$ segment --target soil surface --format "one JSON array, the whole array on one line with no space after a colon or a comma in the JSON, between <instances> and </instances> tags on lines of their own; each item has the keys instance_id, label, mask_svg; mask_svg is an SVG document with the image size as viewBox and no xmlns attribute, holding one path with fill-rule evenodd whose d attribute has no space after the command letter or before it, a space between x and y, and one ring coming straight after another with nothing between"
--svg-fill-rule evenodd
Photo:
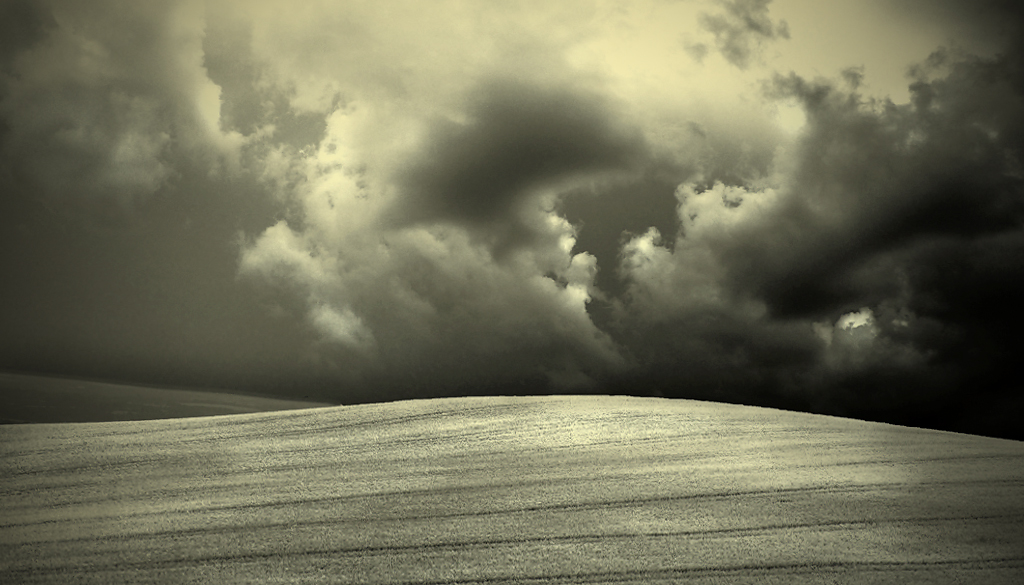
<instances>
[{"instance_id":1,"label":"soil surface","mask_svg":"<svg viewBox=\"0 0 1024 585\"><path fill-rule=\"evenodd\" d=\"M683 400L584 396L457 398L165 420L0 426L0 583L461 583L766 583L791 584L1024 583L1024 443L768 409Z\"/></svg>"}]
</instances>

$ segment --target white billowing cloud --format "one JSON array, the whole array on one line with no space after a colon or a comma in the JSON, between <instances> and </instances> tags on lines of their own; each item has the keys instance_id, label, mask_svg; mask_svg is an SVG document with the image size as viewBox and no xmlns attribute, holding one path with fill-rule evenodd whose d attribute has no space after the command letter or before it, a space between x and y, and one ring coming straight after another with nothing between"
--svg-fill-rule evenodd
<instances>
[{"instance_id":1,"label":"white billowing cloud","mask_svg":"<svg viewBox=\"0 0 1024 585\"><path fill-rule=\"evenodd\" d=\"M921 105L893 103L861 94L873 71L842 62L846 84L771 73L758 57L765 41L786 38L791 32L765 0L716 3L624 3L615 11L597 3L571 3L576 19L561 5L510 3L485 11L472 4L356 3L344 12L314 2L279 14L276 2L258 3L240 18L251 24L251 52L260 65L260 88L285 94L291 113L324 118L323 138L306 151L270 142L259 171L286 203L288 222L267 229L244 249L241 272L285 287L318 338L321 355L370 379L453 387L481 380L544 379L550 384L582 386L637 362L682 364L674 373L699 371L709 385L730 370L738 387L779 377L778 387L801 384L800 376L830 380L876 367L911 368L923 360L917 320L897 325L910 301L894 292L912 240L943 230L947 211L923 185L943 185L949 166L929 164L934 153L953 161L952 141L929 138L939 128ZM629 186L657 189L677 184L674 222L636 231L622 245L619 267L607 247L593 255L573 250L577 231L557 211L572 189L593 194L632 198ZM614 217L593 213L581 229L617 237ZM602 293L594 282L617 268L625 282L623 295ZM612 306L603 332L591 321L586 304L595 298ZM698 60L686 58L698 41L717 42L720 52ZM857 327L840 320L855 307L863 307Z\"/></svg>"},{"instance_id":2,"label":"white billowing cloud","mask_svg":"<svg viewBox=\"0 0 1024 585\"><path fill-rule=\"evenodd\" d=\"M610 338L594 326L586 312L596 268L592 255L572 254L573 228L565 220L537 205L523 210L526 220L538 234L530 243L497 259L488 241L475 238L467 228L450 222L392 226L383 221L385 212L411 194L392 187L388 164L406 145L401 135L393 142L366 134L380 126L376 118L389 110L358 102L331 114L325 137L315 150L299 156L286 172L299 177L290 197L302 208L296 229L280 221L244 247L239 273L283 287L288 295L302 300L306 317L321 338L356 352L330 354L327 346L314 349L343 369L358 371L372 383L424 384L439 389L464 384L527 379L575 388L624 363Z\"/></svg>"},{"instance_id":3,"label":"white billowing cloud","mask_svg":"<svg viewBox=\"0 0 1024 585\"><path fill-rule=\"evenodd\" d=\"M882 365L910 368L922 366L927 361L927 353L920 351L909 344L899 343L884 335L874 311L868 307L863 307L858 310L843 314L835 323L819 322L811 324L815 332L827 345L821 364L827 371L841 373L872 369ZM905 320L897 320L889 325L904 329L910 324Z\"/></svg>"},{"instance_id":4,"label":"white billowing cloud","mask_svg":"<svg viewBox=\"0 0 1024 585\"><path fill-rule=\"evenodd\" d=\"M877 329L874 325L874 317L873 313L869 307L863 307L857 311L851 312L844 315L836 322L836 327L845 330L850 330L856 328L866 327L868 333L872 336L877 335Z\"/></svg>"},{"instance_id":5,"label":"white billowing cloud","mask_svg":"<svg viewBox=\"0 0 1024 585\"><path fill-rule=\"evenodd\" d=\"M364 324L360 318L347 307L339 311L329 305L319 304L311 309L310 317L315 327L328 339L350 347L361 348L371 348L374 342L372 334Z\"/></svg>"},{"instance_id":6,"label":"white billowing cloud","mask_svg":"<svg viewBox=\"0 0 1024 585\"><path fill-rule=\"evenodd\" d=\"M296 210L287 225L274 225L245 248L240 272L292 288L312 325L326 306L361 327L352 339L374 339L373 359L335 356L345 367L382 372L400 364L409 372L445 369L481 371L465 364L486 359L495 377L545 376L549 383L576 386L623 368L627 361L609 335L595 326L585 308L592 298L607 298L594 284L598 270L615 270L609 256L599 268L594 255L574 253L575 229L556 213L561 192L661 164L688 182L676 193L686 236L662 245L655 229L624 246L622 271L632 282L625 312L652 323L710 311L757 324L767 309L755 296L741 297L728 285L731 267L719 257L749 228L759 228L780 195L768 187L747 191L730 185L761 181L772 172L777 149L792 139L781 132L751 68L717 68L687 59L683 31L696 29L704 5L637 2L615 8L583 1L564 5L509 3L486 11L469 4L355 3L345 11L326 10L316 2L282 12L275 2L258 3L239 17L252 27L252 53L262 65L260 84L284 90L293 111L325 115L326 132L315 148L300 152L285 146L267 148L260 174ZM703 191L691 177L698 173L714 185ZM463 375L439 374L430 379L453 381ZM331 330L314 326L321 339L331 339ZM766 2L750 8L763 16Z\"/></svg>"},{"instance_id":7,"label":"white billowing cloud","mask_svg":"<svg viewBox=\"0 0 1024 585\"><path fill-rule=\"evenodd\" d=\"M262 176L295 206L296 216L267 230L244 249L240 272L292 288L292 297L303 299L307 321L316 324L321 307L330 307L365 328L357 338L374 339L373 357L334 355L340 367L360 370L382 379L400 375L442 388L478 380L537 380L566 389L580 388L627 363L610 337L593 325L586 304L601 293L593 284L599 267L594 256L573 251L576 229L554 211L562 191L612 173L634 172L645 164L648 144L671 144L675 138L636 130L649 111L643 95L620 90L624 68L587 60L585 46L599 51L623 18L599 3L572 3L509 3L483 10L472 4L356 3L345 11L322 10L315 2L280 14L277 3L262 3L239 17L251 20L253 53L263 65L262 84L285 89L294 112L324 112L326 131L316 148L301 152L282 147L269 148ZM671 87L658 98L668 105ZM318 334L328 340L331 331L318 327Z\"/></svg>"},{"instance_id":8,"label":"white billowing cloud","mask_svg":"<svg viewBox=\"0 0 1024 585\"><path fill-rule=\"evenodd\" d=\"M834 366L839 363L845 362L862 361L872 348L880 332L872 310L868 307L863 307L859 310L843 314L835 323L823 322L816 322L812 324L814 331L825 343L829 350L827 354L828 361Z\"/></svg>"},{"instance_id":9,"label":"white billowing cloud","mask_svg":"<svg viewBox=\"0 0 1024 585\"><path fill-rule=\"evenodd\" d=\"M778 193L775 189L749 190L742 187L731 187L718 182L706 189L701 189L692 181L678 186L675 194L679 202L677 209L680 223L679 233L667 242L662 242L662 235L653 229L628 241L623 248L622 272L629 281L630 310L649 320L669 320L691 313L708 310L735 310L742 306L742 311L753 316L763 314L764 309L756 299L738 297L728 286L728 266L721 256L734 242L743 240L764 221L778 203Z\"/></svg>"},{"instance_id":10,"label":"white billowing cloud","mask_svg":"<svg viewBox=\"0 0 1024 585\"><path fill-rule=\"evenodd\" d=\"M721 302L722 291L718 281L717 267L708 250L693 249L677 258L686 258L676 262L677 256L663 244L661 234L653 227L641 236L632 238L623 247L622 269L631 283L628 293L632 303L630 309L651 320L671 319L681 313Z\"/></svg>"},{"instance_id":11,"label":"white billowing cloud","mask_svg":"<svg viewBox=\"0 0 1024 585\"><path fill-rule=\"evenodd\" d=\"M307 238L295 233L284 220L264 231L255 244L247 249L246 254L242 257L240 266L243 273L255 273L268 278L277 279L304 287L314 293L324 287L329 287L337 282L337 274L328 268L328 263L310 253Z\"/></svg>"},{"instance_id":12,"label":"white billowing cloud","mask_svg":"<svg viewBox=\"0 0 1024 585\"><path fill-rule=\"evenodd\" d=\"M403 370L397 374L422 375L423 370L443 369L434 378L439 385L452 378L473 378L484 374L513 379L546 375L554 379L569 372L601 373L622 363L610 339L592 325L585 310L591 278L586 268L587 258L563 256L563 265L550 277L542 275L551 267L542 253L524 252L504 265L496 263L485 246L472 243L464 231L451 227L412 227L388 233L361 231L342 237L328 224L321 225L323 235L303 238L285 236L291 246L302 241L303 249L279 248L280 225L264 233L243 255L242 274L276 275L276 281L304 288L307 316L323 336L353 347L376 344L375 360L349 363L352 368Z\"/></svg>"},{"instance_id":13,"label":"white billowing cloud","mask_svg":"<svg viewBox=\"0 0 1024 585\"><path fill-rule=\"evenodd\" d=\"M4 79L0 112L10 129L3 146L5 156L15 159L52 195L85 194L124 201L154 192L176 173L176 162L183 154L217 166L236 166L241 136L221 132L219 125L220 89L207 78L203 63L204 4L198 1L176 2L123 3L100 0L88 2L47 2L54 23L34 45L22 48L11 65L11 74Z\"/></svg>"}]
</instances>

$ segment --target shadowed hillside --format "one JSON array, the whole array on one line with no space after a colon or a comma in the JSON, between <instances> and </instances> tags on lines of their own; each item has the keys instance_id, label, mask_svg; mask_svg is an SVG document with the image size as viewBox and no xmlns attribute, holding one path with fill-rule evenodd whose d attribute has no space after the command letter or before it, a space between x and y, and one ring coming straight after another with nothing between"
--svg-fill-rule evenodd
<instances>
[{"instance_id":1,"label":"shadowed hillside","mask_svg":"<svg viewBox=\"0 0 1024 585\"><path fill-rule=\"evenodd\" d=\"M159 419L275 411L324 406L329 404L307 400L291 400L226 392L159 388L68 378L0 372L0 424L23 423L99 422Z\"/></svg>"}]
</instances>

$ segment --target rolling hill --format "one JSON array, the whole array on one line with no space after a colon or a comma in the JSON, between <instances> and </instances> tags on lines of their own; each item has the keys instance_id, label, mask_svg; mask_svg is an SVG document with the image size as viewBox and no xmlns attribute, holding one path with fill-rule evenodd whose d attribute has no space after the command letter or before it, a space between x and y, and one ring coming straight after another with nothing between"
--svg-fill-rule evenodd
<instances>
[{"instance_id":1,"label":"rolling hill","mask_svg":"<svg viewBox=\"0 0 1024 585\"><path fill-rule=\"evenodd\" d=\"M0 426L0 581L7 583L537 583L1024 583L1024 443L777 410L696 401L604 396L454 398L165 420Z\"/></svg>"}]
</instances>

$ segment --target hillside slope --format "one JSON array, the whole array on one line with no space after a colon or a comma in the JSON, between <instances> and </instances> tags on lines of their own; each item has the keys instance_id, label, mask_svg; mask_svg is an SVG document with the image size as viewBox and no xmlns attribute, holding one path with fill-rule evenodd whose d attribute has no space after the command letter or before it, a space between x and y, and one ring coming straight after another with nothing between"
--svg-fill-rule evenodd
<instances>
[{"instance_id":1,"label":"hillside slope","mask_svg":"<svg viewBox=\"0 0 1024 585\"><path fill-rule=\"evenodd\" d=\"M160 419L233 414L314 408L332 405L307 399L292 400L232 393L214 390L192 390L148 387L136 385L69 378L0 372L0 424L99 422Z\"/></svg>"},{"instance_id":2,"label":"hillside slope","mask_svg":"<svg viewBox=\"0 0 1024 585\"><path fill-rule=\"evenodd\" d=\"M108 423L3 426L0 432L0 580L5 583L659 583L1024 583L1024 443L758 408L690 401L619 397L502 397L427 400L201 418Z\"/></svg>"}]
</instances>

